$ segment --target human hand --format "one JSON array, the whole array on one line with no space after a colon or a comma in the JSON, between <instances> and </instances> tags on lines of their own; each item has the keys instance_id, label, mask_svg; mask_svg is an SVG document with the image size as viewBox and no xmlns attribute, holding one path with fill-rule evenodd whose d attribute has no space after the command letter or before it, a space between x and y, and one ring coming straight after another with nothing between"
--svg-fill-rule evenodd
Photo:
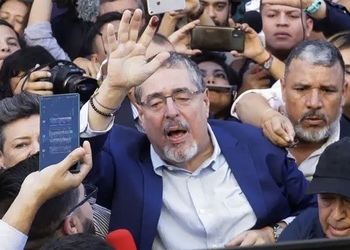
<instances>
[{"instance_id":1,"label":"human hand","mask_svg":"<svg viewBox=\"0 0 350 250\"><path fill-rule=\"evenodd\" d=\"M259 63L261 62L260 58L264 53L265 50L259 37L255 30L245 23L241 24L236 23L231 19L229 19L229 23L230 27L234 28L238 28L242 30L245 33L244 51L240 53L236 51L232 51L230 52L233 56L238 57L244 57L249 58Z\"/></svg>"},{"instance_id":2,"label":"human hand","mask_svg":"<svg viewBox=\"0 0 350 250\"><path fill-rule=\"evenodd\" d=\"M264 135L272 142L277 145L284 147L290 147L293 145L295 134L293 126L289 119L278 111L271 108L267 110L262 114L261 121L261 126L263 130Z\"/></svg>"},{"instance_id":3,"label":"human hand","mask_svg":"<svg viewBox=\"0 0 350 250\"><path fill-rule=\"evenodd\" d=\"M169 12L170 15L176 17L180 18L187 15L187 16L195 14L199 9L200 9L201 5L199 0L186 0L185 3L185 8L182 10L173 11Z\"/></svg>"},{"instance_id":4,"label":"human hand","mask_svg":"<svg viewBox=\"0 0 350 250\"><path fill-rule=\"evenodd\" d=\"M173 33L168 37L168 39L172 44L177 52L191 56L196 54L201 53L201 51L197 49L191 49L187 47L190 45L190 38L191 40L190 34L189 34L196 25L200 23L198 19L187 24Z\"/></svg>"},{"instance_id":5,"label":"human hand","mask_svg":"<svg viewBox=\"0 0 350 250\"><path fill-rule=\"evenodd\" d=\"M156 31L159 21L158 17L154 16L150 19L149 23L138 41L139 29L141 23L142 13L141 9L136 9L132 17L130 10L126 10L123 14L118 31L118 42L115 36L114 26L108 23L107 30L108 49L109 55L107 69L108 73L106 78L102 84L114 90L123 90L127 93L131 88L141 84L158 69L161 65L170 55L168 52L162 52L158 54L148 63L145 53Z\"/></svg>"},{"instance_id":6,"label":"human hand","mask_svg":"<svg viewBox=\"0 0 350 250\"><path fill-rule=\"evenodd\" d=\"M22 185L18 196L35 201L38 207L50 199L69 190L76 188L80 185L92 167L92 157L91 148L89 142L85 141L82 146L72 151L65 159L58 163L47 167L40 171L34 172L27 176ZM80 161L80 172L74 173L69 172L69 168Z\"/></svg>"},{"instance_id":7,"label":"human hand","mask_svg":"<svg viewBox=\"0 0 350 250\"><path fill-rule=\"evenodd\" d=\"M238 235L225 245L226 248L237 246L243 246L258 245L270 243L274 243L275 242L274 238L273 229L270 227L264 227L264 228L256 230L249 230Z\"/></svg>"},{"instance_id":8,"label":"human hand","mask_svg":"<svg viewBox=\"0 0 350 250\"><path fill-rule=\"evenodd\" d=\"M263 69L262 68L262 67L254 63L250 63L247 70L243 75L242 85L239 90L238 93L239 94L251 89L262 89L269 88L270 86L270 79L268 78L270 74L267 70Z\"/></svg>"},{"instance_id":9,"label":"human hand","mask_svg":"<svg viewBox=\"0 0 350 250\"><path fill-rule=\"evenodd\" d=\"M52 95L53 93L53 83L49 82L50 81L44 80L51 76L50 72L46 70L36 70L38 71L34 71L27 76L20 79L18 83L13 88L13 92L14 94L18 94L22 92L23 91L25 91L33 93L40 95Z\"/></svg>"},{"instance_id":10,"label":"human hand","mask_svg":"<svg viewBox=\"0 0 350 250\"><path fill-rule=\"evenodd\" d=\"M90 77L96 79L96 77L100 67L100 64L95 57L91 57L93 58L90 60L86 58L78 57L72 62L75 64L79 67L85 70L85 75Z\"/></svg>"}]
</instances>

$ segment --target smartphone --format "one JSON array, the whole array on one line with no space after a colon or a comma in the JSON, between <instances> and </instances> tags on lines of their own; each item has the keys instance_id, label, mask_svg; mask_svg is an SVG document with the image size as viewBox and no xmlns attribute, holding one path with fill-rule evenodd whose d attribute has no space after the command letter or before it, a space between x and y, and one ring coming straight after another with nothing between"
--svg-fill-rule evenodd
<instances>
[{"instance_id":1,"label":"smartphone","mask_svg":"<svg viewBox=\"0 0 350 250\"><path fill-rule=\"evenodd\" d=\"M237 86L235 85L224 85L210 84L206 84L206 87L210 90L211 90L224 93L233 94L237 91Z\"/></svg>"},{"instance_id":2,"label":"smartphone","mask_svg":"<svg viewBox=\"0 0 350 250\"><path fill-rule=\"evenodd\" d=\"M215 51L223 51L228 52L234 50L238 52L244 52L245 34L241 29L237 29L228 27L204 26L196 26L192 31L191 44L191 48L194 49L206 50Z\"/></svg>"},{"instance_id":3,"label":"smartphone","mask_svg":"<svg viewBox=\"0 0 350 250\"><path fill-rule=\"evenodd\" d=\"M167 12L172 11L181 10L185 8L185 0L147 0L148 13L151 15L153 15Z\"/></svg>"},{"instance_id":4,"label":"smartphone","mask_svg":"<svg viewBox=\"0 0 350 250\"><path fill-rule=\"evenodd\" d=\"M62 94L47 96L42 96L40 99L40 141L39 168L40 170L54 164L56 164L63 160L69 153L80 146L80 139L79 126L80 120L79 116L80 110L80 99L79 94L75 93L70 94ZM68 170L74 173L80 171L80 166L78 162Z\"/></svg>"}]
</instances>

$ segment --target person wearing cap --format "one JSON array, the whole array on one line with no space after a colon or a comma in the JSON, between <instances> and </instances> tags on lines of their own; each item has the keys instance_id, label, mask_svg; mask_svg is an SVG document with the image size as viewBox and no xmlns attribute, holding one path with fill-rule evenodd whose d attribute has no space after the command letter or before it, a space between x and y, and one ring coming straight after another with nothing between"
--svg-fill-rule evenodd
<instances>
[{"instance_id":1,"label":"person wearing cap","mask_svg":"<svg viewBox=\"0 0 350 250\"><path fill-rule=\"evenodd\" d=\"M308 194L318 194L318 208L311 208L300 214L282 233L279 238L279 241L286 241L310 239L321 238L334 238L350 236L350 146L350 137L345 137L340 140L328 146L321 155L315 173L307 191Z\"/></svg>"}]
</instances>

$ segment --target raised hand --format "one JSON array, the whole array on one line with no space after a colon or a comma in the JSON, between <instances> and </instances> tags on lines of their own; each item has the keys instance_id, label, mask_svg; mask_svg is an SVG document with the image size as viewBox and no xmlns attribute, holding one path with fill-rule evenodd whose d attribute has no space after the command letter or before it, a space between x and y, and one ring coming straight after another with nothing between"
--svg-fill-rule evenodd
<instances>
[{"instance_id":1,"label":"raised hand","mask_svg":"<svg viewBox=\"0 0 350 250\"><path fill-rule=\"evenodd\" d=\"M230 27L235 28L240 28L243 32L244 30L245 36L244 50L241 54L236 51L232 51L230 52L233 56L250 58L258 63L259 63L263 62L266 58L265 52L268 54L265 50L258 35L255 30L245 23L243 24L237 24L231 19L229 19L229 23Z\"/></svg>"},{"instance_id":2,"label":"raised hand","mask_svg":"<svg viewBox=\"0 0 350 250\"><path fill-rule=\"evenodd\" d=\"M71 189L76 188L80 185L92 167L92 157L90 145L87 141L83 143L83 147L78 148L73 151L63 160L55 165L49 166L40 171L35 172L27 176L22 185L20 193L25 193L24 197L31 197L37 200L38 205L42 204L49 199L67 191ZM77 162L80 161L80 173L69 173L69 168Z\"/></svg>"},{"instance_id":3,"label":"raised hand","mask_svg":"<svg viewBox=\"0 0 350 250\"><path fill-rule=\"evenodd\" d=\"M198 0L186 0L185 3L185 9L181 10L173 11L169 12L170 15L175 16L181 17L186 15L190 15L196 13L200 8L200 1Z\"/></svg>"},{"instance_id":4,"label":"raised hand","mask_svg":"<svg viewBox=\"0 0 350 250\"><path fill-rule=\"evenodd\" d=\"M194 55L200 53L201 51L197 49L191 49L189 48L191 37L190 38L190 33L195 26L200 22L198 19L187 24L178 30L171 34L168 38L169 40L173 45L176 51L176 52L188 55Z\"/></svg>"},{"instance_id":5,"label":"raised hand","mask_svg":"<svg viewBox=\"0 0 350 250\"><path fill-rule=\"evenodd\" d=\"M67 191L78 187L92 167L92 158L90 144L84 141L83 148L78 148L73 151L62 161L46 168L41 171L34 172L27 176L22 184L20 191L16 198L7 211L2 220L12 227L20 231L25 234L27 234L37 211L47 200ZM69 168L79 161L81 162L80 172L73 174L69 172Z\"/></svg>"},{"instance_id":6,"label":"raised hand","mask_svg":"<svg viewBox=\"0 0 350 250\"><path fill-rule=\"evenodd\" d=\"M139 40L139 30L141 22L142 12L140 9L136 9L132 17L130 11L126 10L123 14L120 24L118 34L118 39L116 39L113 25L108 24L107 29L108 51L109 53L107 73L107 77L102 85L108 85L109 88L127 91L143 82L157 70L160 66L170 55L168 52L164 52L160 53L150 61L148 62L145 54L146 50L150 43L156 30L159 21L158 17L154 16L151 19L145 30Z\"/></svg>"}]
</instances>

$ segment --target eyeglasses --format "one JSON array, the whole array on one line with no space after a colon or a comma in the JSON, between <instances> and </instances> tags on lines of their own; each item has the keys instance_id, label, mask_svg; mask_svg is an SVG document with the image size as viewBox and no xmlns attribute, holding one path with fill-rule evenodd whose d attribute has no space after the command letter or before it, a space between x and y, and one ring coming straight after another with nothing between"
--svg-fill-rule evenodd
<instances>
[{"instance_id":1,"label":"eyeglasses","mask_svg":"<svg viewBox=\"0 0 350 250\"><path fill-rule=\"evenodd\" d=\"M177 91L176 91L170 95L166 96L162 95L163 94L156 93L148 97L145 102L141 102L140 105L146 107L152 111L157 112L165 109L166 104L166 100L167 98L171 98L175 105L180 108L186 106L188 106L197 94L203 93L203 91L197 90L198 91L193 91L186 89L182 89Z\"/></svg>"},{"instance_id":2,"label":"eyeglasses","mask_svg":"<svg viewBox=\"0 0 350 250\"><path fill-rule=\"evenodd\" d=\"M69 214L73 213L76 209L83 205L85 202L89 202L90 205L94 205L96 203L97 195L98 188L96 186L89 184L84 184L85 194L85 198L76 205L70 210L68 214Z\"/></svg>"}]
</instances>

